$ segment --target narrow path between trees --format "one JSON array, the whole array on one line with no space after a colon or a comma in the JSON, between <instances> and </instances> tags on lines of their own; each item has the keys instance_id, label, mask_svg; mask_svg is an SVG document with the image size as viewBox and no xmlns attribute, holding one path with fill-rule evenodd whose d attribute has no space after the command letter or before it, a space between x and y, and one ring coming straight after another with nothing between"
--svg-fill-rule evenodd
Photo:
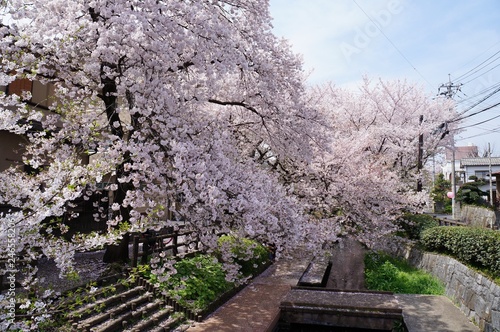
<instances>
[{"instance_id":1,"label":"narrow path between trees","mask_svg":"<svg viewBox=\"0 0 500 332\"><path fill-rule=\"evenodd\" d=\"M235 331L248 332L271 331L278 321L280 316L280 305L298 282L311 260L313 256L297 253L293 258L280 260L271 266L236 295L205 320L188 328L188 332L209 331ZM475 332L479 331L447 297L440 296L403 295L397 294L393 296L395 305L403 310L403 317L410 332L442 331L447 332ZM331 289L352 290L364 290L364 266L363 261L365 249L355 241L344 241L332 249L332 267L326 287ZM94 253L89 255L82 255L77 264L82 271L89 271L89 277L102 268L98 260L101 253ZM46 265L40 270L47 270L51 262L44 262ZM48 277L45 271L40 271L41 276ZM342 298L335 300L342 302Z\"/></svg>"},{"instance_id":2,"label":"narrow path between trees","mask_svg":"<svg viewBox=\"0 0 500 332\"><path fill-rule=\"evenodd\" d=\"M277 262L229 301L210 316L204 321L189 328L187 332L215 331L271 332L279 319L280 311L279 306L287 297L292 287L296 285L313 257L297 257ZM451 301L444 296L433 296L394 294L389 301L396 307L402 309L405 322L409 332L476 332L480 329L473 325ZM354 241L347 240L335 247L332 252L332 267L327 284L327 288L346 290L364 290L364 255L366 251L360 244ZM377 302L377 296L371 296ZM382 303L373 303L375 307ZM368 294L365 300L370 301ZM341 298L334 300L342 302Z\"/></svg>"},{"instance_id":3,"label":"narrow path between trees","mask_svg":"<svg viewBox=\"0 0 500 332\"><path fill-rule=\"evenodd\" d=\"M365 290L364 275L364 258L366 250L358 241L351 239L345 239L333 248L331 257L332 267L326 287L329 288L343 290Z\"/></svg>"},{"instance_id":4,"label":"narrow path between trees","mask_svg":"<svg viewBox=\"0 0 500 332\"><path fill-rule=\"evenodd\" d=\"M304 257L297 255L291 259L281 260L275 263L259 276L254 279L251 283L204 321L196 324L188 329L188 332L207 332L211 331L224 332L232 332L236 331L243 332L272 331L279 318L279 307L281 302L290 290L291 286L295 286L304 271L307 267L312 257Z\"/></svg>"}]
</instances>

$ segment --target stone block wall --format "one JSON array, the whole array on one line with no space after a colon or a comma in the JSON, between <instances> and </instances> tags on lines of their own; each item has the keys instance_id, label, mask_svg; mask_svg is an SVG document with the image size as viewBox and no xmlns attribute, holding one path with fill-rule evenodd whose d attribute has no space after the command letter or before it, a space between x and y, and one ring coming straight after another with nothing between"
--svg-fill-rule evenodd
<instances>
[{"instance_id":1,"label":"stone block wall","mask_svg":"<svg viewBox=\"0 0 500 332\"><path fill-rule=\"evenodd\" d=\"M481 331L492 332L500 332L500 286L478 273L470 269L465 265L450 257L429 253L423 253L413 248L408 248L399 252L393 253L401 257L405 257L413 266L426 271L440 279L446 285L446 296L452 300L468 318L475 322L480 327Z\"/></svg>"},{"instance_id":2,"label":"stone block wall","mask_svg":"<svg viewBox=\"0 0 500 332\"><path fill-rule=\"evenodd\" d=\"M469 205L462 205L460 213L460 220L465 223L472 226L485 227L491 227L491 225L496 225L496 216L494 211L486 208Z\"/></svg>"}]
</instances>

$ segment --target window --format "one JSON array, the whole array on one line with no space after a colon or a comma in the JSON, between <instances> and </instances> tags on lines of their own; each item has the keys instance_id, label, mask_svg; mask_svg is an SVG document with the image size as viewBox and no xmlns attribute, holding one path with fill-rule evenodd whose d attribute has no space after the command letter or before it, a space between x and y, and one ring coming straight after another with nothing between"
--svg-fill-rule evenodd
<instances>
[{"instance_id":1,"label":"window","mask_svg":"<svg viewBox=\"0 0 500 332\"><path fill-rule=\"evenodd\" d=\"M487 170L476 170L475 172L475 176L479 179L484 179L489 177L489 171Z\"/></svg>"}]
</instances>

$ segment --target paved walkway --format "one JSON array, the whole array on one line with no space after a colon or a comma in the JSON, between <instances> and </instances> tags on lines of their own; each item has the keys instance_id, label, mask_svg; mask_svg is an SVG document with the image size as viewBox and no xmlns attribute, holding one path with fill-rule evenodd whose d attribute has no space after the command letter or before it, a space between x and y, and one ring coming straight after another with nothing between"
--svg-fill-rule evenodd
<instances>
[{"instance_id":1,"label":"paved walkway","mask_svg":"<svg viewBox=\"0 0 500 332\"><path fill-rule=\"evenodd\" d=\"M208 318L204 321L195 325L187 330L189 332L215 331L220 332L258 332L272 331L279 318L279 306L282 301L290 290L291 286L295 286L309 262L310 258L297 257L293 259L281 260L277 262L270 267L262 274L256 278L246 287Z\"/></svg>"},{"instance_id":2,"label":"paved walkway","mask_svg":"<svg viewBox=\"0 0 500 332\"><path fill-rule=\"evenodd\" d=\"M451 300L443 296L396 294L396 298L403 310L403 316L409 332L425 332L429 331L450 332L476 332L480 329L470 322L462 312L453 304Z\"/></svg>"},{"instance_id":3,"label":"paved walkway","mask_svg":"<svg viewBox=\"0 0 500 332\"><path fill-rule=\"evenodd\" d=\"M251 283L204 321L189 328L188 332L214 331L221 332L261 332L272 331L279 318L279 306L290 290L291 286L295 286L310 260L302 257L295 258L276 262L262 274L255 279ZM397 302L403 310L403 315L409 332L433 332L437 331L444 332L475 332L479 331L449 299L443 296L405 295L396 295Z\"/></svg>"}]
</instances>

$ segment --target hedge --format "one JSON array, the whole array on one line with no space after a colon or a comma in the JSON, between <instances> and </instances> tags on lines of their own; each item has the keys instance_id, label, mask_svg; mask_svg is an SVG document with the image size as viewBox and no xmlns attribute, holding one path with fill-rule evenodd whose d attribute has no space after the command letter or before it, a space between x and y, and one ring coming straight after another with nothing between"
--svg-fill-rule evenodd
<instances>
[{"instance_id":1,"label":"hedge","mask_svg":"<svg viewBox=\"0 0 500 332\"><path fill-rule=\"evenodd\" d=\"M439 223L433 216L425 214L418 214L406 213L398 220L398 224L404 233L405 236L413 240L417 240L421 238L421 233L427 229L439 226Z\"/></svg>"},{"instance_id":2,"label":"hedge","mask_svg":"<svg viewBox=\"0 0 500 332\"><path fill-rule=\"evenodd\" d=\"M488 271L495 277L500 277L500 232L494 230L482 228L454 226L442 226L425 230L422 234L421 242L427 250L439 252L447 254L457 259L463 263Z\"/></svg>"}]
</instances>

